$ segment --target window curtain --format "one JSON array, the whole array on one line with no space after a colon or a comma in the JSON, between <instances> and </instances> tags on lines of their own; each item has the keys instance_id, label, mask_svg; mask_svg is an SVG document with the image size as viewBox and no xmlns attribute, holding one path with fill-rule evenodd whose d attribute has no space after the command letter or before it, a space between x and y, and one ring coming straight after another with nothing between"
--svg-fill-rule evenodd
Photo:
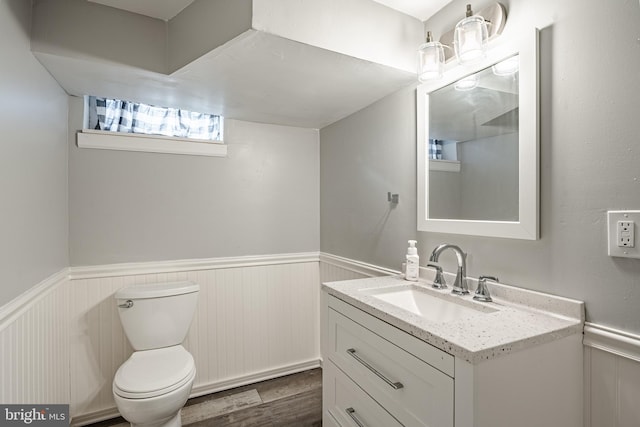
<instances>
[{"instance_id":1,"label":"window curtain","mask_svg":"<svg viewBox=\"0 0 640 427\"><path fill-rule=\"evenodd\" d=\"M429 156L429 159L433 159L440 160L442 159L442 142L441 140L433 139L429 139L429 148L428 152Z\"/></svg>"},{"instance_id":2,"label":"window curtain","mask_svg":"<svg viewBox=\"0 0 640 427\"><path fill-rule=\"evenodd\" d=\"M90 109L95 108L95 115L90 114L90 118L95 117L95 123L89 125L94 129L113 132L162 135L172 137L188 138L210 140L222 140L223 123L221 116L178 109L161 107L115 99L89 97L89 103Z\"/></svg>"}]
</instances>

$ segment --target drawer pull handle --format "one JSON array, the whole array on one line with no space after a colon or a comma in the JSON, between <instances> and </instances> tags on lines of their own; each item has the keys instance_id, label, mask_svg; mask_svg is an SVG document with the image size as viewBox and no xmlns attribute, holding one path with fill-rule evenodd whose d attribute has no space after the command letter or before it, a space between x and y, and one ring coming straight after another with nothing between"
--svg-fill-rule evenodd
<instances>
[{"instance_id":1,"label":"drawer pull handle","mask_svg":"<svg viewBox=\"0 0 640 427\"><path fill-rule=\"evenodd\" d=\"M356 354L356 350L352 348L346 350L351 356L377 376L381 379L391 387L396 390L400 389L404 387L401 382L394 382L390 380L368 363L361 358Z\"/></svg>"},{"instance_id":2,"label":"drawer pull handle","mask_svg":"<svg viewBox=\"0 0 640 427\"><path fill-rule=\"evenodd\" d=\"M358 427L366 427L366 425L361 422L356 415L356 411L351 407L345 409L345 411Z\"/></svg>"}]
</instances>

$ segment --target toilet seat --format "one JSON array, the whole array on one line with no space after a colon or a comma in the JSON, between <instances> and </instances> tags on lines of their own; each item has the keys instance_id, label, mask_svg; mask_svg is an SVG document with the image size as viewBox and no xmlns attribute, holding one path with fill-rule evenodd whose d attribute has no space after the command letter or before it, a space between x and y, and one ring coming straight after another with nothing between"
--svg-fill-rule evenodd
<instances>
[{"instance_id":1,"label":"toilet seat","mask_svg":"<svg viewBox=\"0 0 640 427\"><path fill-rule=\"evenodd\" d=\"M113 383L113 391L119 396L130 399L142 399L154 397L169 393L191 382L195 375L195 364L192 356L181 345L164 348L134 352L131 356L117 371Z\"/></svg>"}]
</instances>

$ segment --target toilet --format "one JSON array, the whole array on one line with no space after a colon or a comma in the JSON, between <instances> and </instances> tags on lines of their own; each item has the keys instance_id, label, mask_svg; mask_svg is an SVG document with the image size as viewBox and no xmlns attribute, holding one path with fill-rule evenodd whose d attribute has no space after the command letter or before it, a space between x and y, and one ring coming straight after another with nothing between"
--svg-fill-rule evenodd
<instances>
[{"instance_id":1,"label":"toilet","mask_svg":"<svg viewBox=\"0 0 640 427\"><path fill-rule=\"evenodd\" d=\"M195 283L188 281L128 286L117 291L115 297L122 326L129 341L135 351L118 369L113 380L113 395L120 413L132 426L157 427L181 427L180 411L189 397L196 373L194 360L191 354L181 345L186 336L196 308L199 286Z\"/></svg>"}]
</instances>

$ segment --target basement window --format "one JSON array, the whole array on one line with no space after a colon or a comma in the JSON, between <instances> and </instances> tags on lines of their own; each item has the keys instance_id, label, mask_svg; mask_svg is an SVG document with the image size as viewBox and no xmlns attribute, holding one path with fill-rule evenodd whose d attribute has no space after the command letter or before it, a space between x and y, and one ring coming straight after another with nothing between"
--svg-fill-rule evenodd
<instances>
[{"instance_id":1,"label":"basement window","mask_svg":"<svg viewBox=\"0 0 640 427\"><path fill-rule=\"evenodd\" d=\"M203 113L168 107L162 107L116 99L85 96L85 107L83 131L78 134L78 146L82 148L95 148L100 149L211 156L226 156L227 148L223 141L223 117L218 115Z\"/></svg>"}]
</instances>

